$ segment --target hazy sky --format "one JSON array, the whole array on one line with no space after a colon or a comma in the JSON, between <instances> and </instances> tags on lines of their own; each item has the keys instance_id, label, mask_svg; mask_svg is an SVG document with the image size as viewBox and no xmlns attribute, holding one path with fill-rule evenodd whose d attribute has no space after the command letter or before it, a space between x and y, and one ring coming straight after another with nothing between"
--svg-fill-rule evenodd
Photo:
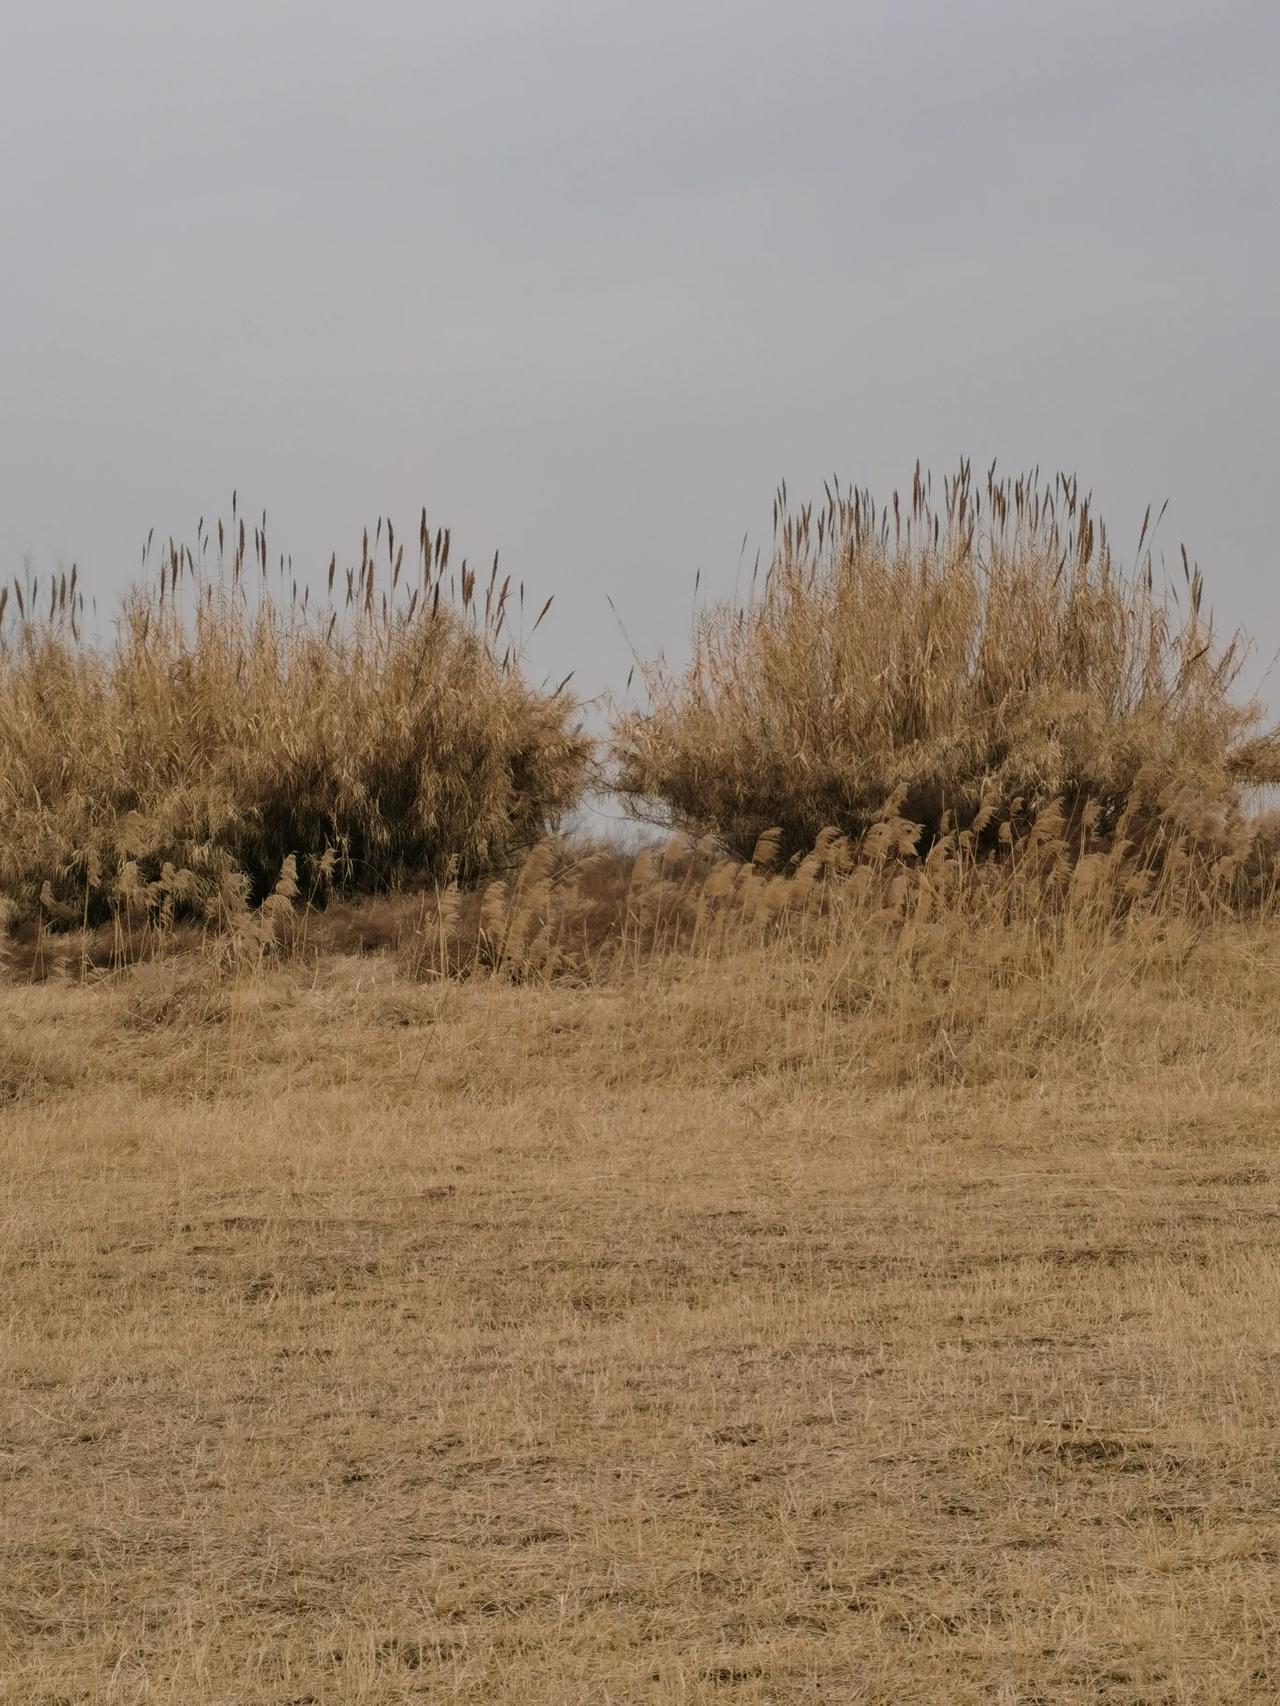
<instances>
[{"instance_id":1,"label":"hazy sky","mask_svg":"<svg viewBox=\"0 0 1280 1706\"><path fill-rule=\"evenodd\" d=\"M611 592L638 648L681 650L696 569L713 590L732 588L744 532L764 541L777 479L806 496L831 472L887 493L921 456L941 474L959 457L1078 469L1127 548L1148 499L1173 499L1162 538L1199 556L1220 614L1258 630L1260 676L1280 642L1274 508L1280 476L1280 7L1275 0L844 0L468 0L467 4L42 0L6 13L0 68L0 572L76 559L100 594L129 578L148 527L187 538L239 488L246 508L268 508L271 542L320 576L333 548L350 561L364 523L388 512L413 537L422 502L474 561L493 555L557 605L533 652L538 674L575 669L584 692L625 678L628 656L605 597Z\"/></svg>"}]
</instances>

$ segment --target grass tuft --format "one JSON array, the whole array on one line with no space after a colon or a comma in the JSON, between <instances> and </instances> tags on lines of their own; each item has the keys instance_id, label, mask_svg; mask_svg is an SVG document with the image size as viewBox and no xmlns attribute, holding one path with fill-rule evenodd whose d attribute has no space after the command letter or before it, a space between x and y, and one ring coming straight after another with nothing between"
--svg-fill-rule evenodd
<instances>
[{"instance_id":1,"label":"grass tuft","mask_svg":"<svg viewBox=\"0 0 1280 1706\"><path fill-rule=\"evenodd\" d=\"M225 924L259 902L384 889L405 878L478 877L539 840L579 798L591 753L568 694L535 689L523 676L510 577L500 581L496 559L486 588L465 562L452 574L447 533L432 535L423 516L416 573L407 574L393 528L365 538L360 566L340 577L332 564L325 598L314 605L284 563L272 570L262 520L249 557L244 520L197 537L196 550L171 544L122 604L109 643L86 641L84 600L75 578L15 585L0 635L0 888L15 914L57 929L119 915L128 920L202 916Z\"/></svg>"},{"instance_id":2,"label":"grass tuft","mask_svg":"<svg viewBox=\"0 0 1280 1706\"><path fill-rule=\"evenodd\" d=\"M1144 523L1137 570L1126 578L1114 562L1105 531L1074 477L973 480L966 462L938 500L918 466L909 498L879 508L866 491L828 490L825 507L789 510L784 487L775 505L775 549L768 571L743 604L714 605L697 619L691 664L679 677L658 663L646 671L652 708L619 714L613 746L618 789L640 815L698 833L711 830L737 855L749 858L761 834L776 828L784 854L807 849L825 825L863 834L892 796L929 842L950 818L1030 816L1056 800L1070 816L1091 801L1104 828L1126 815L1133 830L1146 812L1160 816L1173 790L1220 808L1238 808L1247 789L1280 780L1280 743L1259 725L1259 708L1237 696L1246 649L1242 636L1217 642L1200 572L1182 555L1180 574L1165 594L1156 591L1148 523Z\"/></svg>"}]
</instances>

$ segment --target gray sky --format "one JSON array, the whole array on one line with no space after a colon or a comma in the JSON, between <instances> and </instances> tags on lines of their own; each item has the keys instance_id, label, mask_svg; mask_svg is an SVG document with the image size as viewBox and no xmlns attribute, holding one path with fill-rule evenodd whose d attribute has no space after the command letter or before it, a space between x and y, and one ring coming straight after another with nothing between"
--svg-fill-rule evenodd
<instances>
[{"instance_id":1,"label":"gray sky","mask_svg":"<svg viewBox=\"0 0 1280 1706\"><path fill-rule=\"evenodd\" d=\"M361 526L388 512L412 538L422 502L474 561L492 556L557 605L535 645L534 666L591 692L624 679L629 657L605 598L611 592L639 649L681 651L697 568L712 591L732 588L744 533L765 541L776 480L807 496L832 472L887 493L920 456L942 474L959 458L1079 470L1126 550L1148 499L1173 499L1162 537L1171 560L1180 538L1200 558L1219 614L1257 630L1259 678L1280 642L1272 512L1280 463L1280 9L1273 0L844 0L468 0L468 4L41 0L6 15L0 73L0 572L76 559L99 595L129 578L147 529L192 538L197 517L226 511L233 485L300 570L357 554Z\"/></svg>"}]
</instances>

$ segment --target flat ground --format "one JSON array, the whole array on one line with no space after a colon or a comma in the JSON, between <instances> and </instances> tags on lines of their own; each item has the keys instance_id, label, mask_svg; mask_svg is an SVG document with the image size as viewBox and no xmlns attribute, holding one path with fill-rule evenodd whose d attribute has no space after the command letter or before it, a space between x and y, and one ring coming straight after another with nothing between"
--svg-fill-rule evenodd
<instances>
[{"instance_id":1,"label":"flat ground","mask_svg":"<svg viewBox=\"0 0 1280 1706\"><path fill-rule=\"evenodd\" d=\"M1272 1701L1280 1694L1280 1154L1276 1121L1275 948L1241 943L1232 969L1057 1009L1002 1007L891 1069L869 1008L830 1002L801 1038L762 1000L758 1029L726 1016L753 1001L747 977L603 991L408 984L383 960L348 957L224 986L161 966L96 989L52 983L0 989L0 1699L29 1706L93 1703L620 1702L1137 1703Z\"/></svg>"}]
</instances>

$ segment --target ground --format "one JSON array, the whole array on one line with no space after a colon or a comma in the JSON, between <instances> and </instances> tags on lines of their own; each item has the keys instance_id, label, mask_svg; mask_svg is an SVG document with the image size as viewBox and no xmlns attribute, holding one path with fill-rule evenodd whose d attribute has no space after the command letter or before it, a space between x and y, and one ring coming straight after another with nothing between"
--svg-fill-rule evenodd
<instances>
[{"instance_id":1,"label":"ground","mask_svg":"<svg viewBox=\"0 0 1280 1706\"><path fill-rule=\"evenodd\" d=\"M822 1032L716 1030L717 1003L750 995L637 983L603 990L413 983L385 958L353 955L223 983L160 966L84 986L74 980L0 988L0 1235L4 1320L0 1398L0 1700L31 1706L100 1703L664 1702L1135 1703L1272 1701L1280 1692L1280 1200L1273 1046L1258 1016L1229 1076L1206 1053L1232 979L1156 996L1166 1023L1091 1043L1079 1030L1020 1075L975 1071L975 1034L947 1041L956 1070L878 1071L867 1014L828 1005ZM1254 978L1257 1014L1275 991Z\"/></svg>"}]
</instances>

